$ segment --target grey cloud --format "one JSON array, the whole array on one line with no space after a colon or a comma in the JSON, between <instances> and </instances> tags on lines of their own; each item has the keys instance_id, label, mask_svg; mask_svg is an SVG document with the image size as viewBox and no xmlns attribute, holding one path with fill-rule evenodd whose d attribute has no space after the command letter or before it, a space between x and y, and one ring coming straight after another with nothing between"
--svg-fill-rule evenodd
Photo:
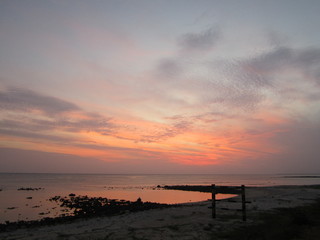
<instances>
[{"instance_id":1,"label":"grey cloud","mask_svg":"<svg viewBox=\"0 0 320 240\"><path fill-rule=\"evenodd\" d=\"M201 121L207 123L209 123L221 121L226 119L235 118L227 113L223 112L207 112L205 113L193 116L192 117L193 121Z\"/></svg>"},{"instance_id":2,"label":"grey cloud","mask_svg":"<svg viewBox=\"0 0 320 240\"><path fill-rule=\"evenodd\" d=\"M261 55L255 58L248 60L247 64L244 63L243 66L248 68L248 70L256 71L257 72L263 74L267 74L271 72L279 69L283 67L288 65L293 57L294 54L291 48L281 47L281 48L277 48L274 50L270 52Z\"/></svg>"},{"instance_id":3,"label":"grey cloud","mask_svg":"<svg viewBox=\"0 0 320 240\"><path fill-rule=\"evenodd\" d=\"M293 60L297 67L300 67L309 78L310 76L312 80L320 86L320 49L318 48L311 48L309 49L308 49L297 51L296 57Z\"/></svg>"},{"instance_id":4,"label":"grey cloud","mask_svg":"<svg viewBox=\"0 0 320 240\"><path fill-rule=\"evenodd\" d=\"M25 118L15 118L13 119L9 118L5 118L1 120L0 121L0 129L5 129L30 131L33 132L38 131L51 130L54 128L53 127L50 121L36 120L27 118L23 117ZM37 122L40 121L41 123Z\"/></svg>"},{"instance_id":5,"label":"grey cloud","mask_svg":"<svg viewBox=\"0 0 320 240\"><path fill-rule=\"evenodd\" d=\"M203 54L213 49L219 39L220 39L221 35L220 31L213 28L210 28L200 33L187 33L180 36L177 40L178 49L177 50L176 57L164 58L159 60L156 66L156 74L164 78L169 78L171 80L179 76L186 71L185 61L183 60L181 55L179 55L179 51L183 54L194 54L198 53Z\"/></svg>"},{"instance_id":6,"label":"grey cloud","mask_svg":"<svg viewBox=\"0 0 320 240\"><path fill-rule=\"evenodd\" d=\"M163 59L157 67L158 72L162 73L163 78L169 78L176 80L173 84L162 86L157 85L162 97L164 87L173 89L177 89L181 92L185 92L192 96L194 100L192 103L178 99L167 94L167 99L172 104L189 107L205 106L210 112L213 108L226 111L254 111L263 105L270 96L276 96L272 101L276 104L285 104L287 100L291 99L311 101L318 101L317 87L320 87L320 49L316 48L305 48L297 49L284 46L274 48L252 57L236 60L230 60L196 61L192 60L193 64L189 64L181 57ZM184 36L182 45L190 42L189 49L194 44L201 41L195 40L193 44L193 39L201 39L201 36L210 36L215 30L211 29L201 34L188 34ZM305 84L306 82L310 84L310 88L301 88L300 84ZM207 77L202 73L207 72ZM289 74L295 74L294 78ZM279 102L282 97L283 103ZM312 89L314 84L316 88ZM174 102L177 100L181 102Z\"/></svg>"},{"instance_id":7,"label":"grey cloud","mask_svg":"<svg viewBox=\"0 0 320 240\"><path fill-rule=\"evenodd\" d=\"M248 84L241 83L241 76L236 75L232 77L227 81L219 82L221 81L214 81L207 83L206 89L202 90L205 91L202 97L202 104L211 107L211 111L221 109L225 112L230 112L230 111L238 113L244 111L254 111L258 106L264 99L264 97L260 90L260 88L255 85L248 86Z\"/></svg>"},{"instance_id":8,"label":"grey cloud","mask_svg":"<svg viewBox=\"0 0 320 240\"><path fill-rule=\"evenodd\" d=\"M320 100L315 90L311 91L313 85L320 86L320 49L314 48L310 49L296 49L285 47L280 47L251 58L245 59L223 65L221 64L223 74L225 77L224 81L211 81L211 87L214 91L213 95L208 98L210 103L220 104L235 109L240 108L248 110L255 110L266 98L265 92L286 96L287 99L303 99L309 101L315 101ZM309 90L300 88L299 82L309 82L311 87ZM297 78L288 77L284 79L284 73L288 70L297 75Z\"/></svg>"},{"instance_id":9,"label":"grey cloud","mask_svg":"<svg viewBox=\"0 0 320 240\"><path fill-rule=\"evenodd\" d=\"M234 96L229 96L226 98L225 99L225 103L232 106L236 108L241 108L245 110L250 110L250 111L254 110L257 106L263 99L263 95L253 91L248 91L240 93L232 95Z\"/></svg>"},{"instance_id":10,"label":"grey cloud","mask_svg":"<svg viewBox=\"0 0 320 240\"><path fill-rule=\"evenodd\" d=\"M296 50L296 55L294 60L298 63L297 64L301 65L305 67L317 65L317 67L320 63L320 49L316 48L312 48L308 49Z\"/></svg>"},{"instance_id":11,"label":"grey cloud","mask_svg":"<svg viewBox=\"0 0 320 240\"><path fill-rule=\"evenodd\" d=\"M9 136L14 136L33 139L45 139L48 141L63 142L70 141L71 142L75 139L55 136L52 132L54 131L74 133L86 131L87 132L95 132L104 135L110 135L114 133L116 127L115 124L111 123L111 118L107 118L99 114L86 112L80 109L77 105L57 98L40 94L29 90L21 89L11 89L0 93L1 108L7 110L11 110L11 114L4 113L0 122L0 133ZM20 114L34 109L41 110L35 114ZM82 116L80 118L67 114L75 111Z\"/></svg>"},{"instance_id":12,"label":"grey cloud","mask_svg":"<svg viewBox=\"0 0 320 240\"><path fill-rule=\"evenodd\" d=\"M32 139L40 139L52 142L66 143L73 144L77 139L70 137L65 137L57 136L51 133L53 129L54 130L65 132L77 133L81 131L96 132L103 135L110 135L114 133L113 126L106 120L96 124L94 118L89 121L80 121L76 122L56 120L46 121L47 120L28 119L24 119L20 121L12 119L5 119L0 121L0 134L2 135L20 137Z\"/></svg>"},{"instance_id":13,"label":"grey cloud","mask_svg":"<svg viewBox=\"0 0 320 240\"><path fill-rule=\"evenodd\" d=\"M216 44L220 38L221 36L221 32L213 28L210 28L200 33L187 33L183 35L178 38L178 45L181 47L182 51L196 51L203 52L211 50Z\"/></svg>"},{"instance_id":14,"label":"grey cloud","mask_svg":"<svg viewBox=\"0 0 320 240\"><path fill-rule=\"evenodd\" d=\"M276 46L281 46L285 44L287 41L288 43L288 37L278 32L272 30L267 32L267 37L271 45Z\"/></svg>"},{"instance_id":15,"label":"grey cloud","mask_svg":"<svg viewBox=\"0 0 320 240\"><path fill-rule=\"evenodd\" d=\"M241 65L245 71L249 72L258 76L264 75L269 77L267 81L274 81L275 79L271 77L278 73L282 70L290 68L297 70L304 74L311 79L314 83L320 84L320 49L318 48L295 49L286 47L279 47L267 53L261 55L257 57L242 62Z\"/></svg>"},{"instance_id":16,"label":"grey cloud","mask_svg":"<svg viewBox=\"0 0 320 240\"><path fill-rule=\"evenodd\" d=\"M288 66L293 54L292 50L288 48L281 47L269 52L260 55L256 57L238 61L233 68L233 78L238 80L238 85L241 85L246 88L252 88L258 90L262 88L269 87L273 88L276 77L275 76L284 66Z\"/></svg>"},{"instance_id":17,"label":"grey cloud","mask_svg":"<svg viewBox=\"0 0 320 240\"><path fill-rule=\"evenodd\" d=\"M73 119L61 119L57 117L50 120L42 120L34 118L29 118L25 117L19 120L15 119L11 119L7 118L0 121L0 129L9 129L22 130L23 132L27 131L34 132L44 132L50 130L55 130L69 132L78 132L82 131L95 132L99 133L103 135L109 135L112 133L115 126L111 123L109 119L102 116L97 117L83 120Z\"/></svg>"},{"instance_id":18,"label":"grey cloud","mask_svg":"<svg viewBox=\"0 0 320 240\"><path fill-rule=\"evenodd\" d=\"M263 94L260 93L258 89L246 89L230 88L228 92L223 98L221 102L228 107L232 107L234 109L239 109L247 111L254 111L263 100L264 99Z\"/></svg>"},{"instance_id":19,"label":"grey cloud","mask_svg":"<svg viewBox=\"0 0 320 240\"><path fill-rule=\"evenodd\" d=\"M182 71L182 67L180 63L176 60L167 58L168 59L161 59L158 64L157 67L157 71L158 73L161 77L170 78L178 76Z\"/></svg>"},{"instance_id":20,"label":"grey cloud","mask_svg":"<svg viewBox=\"0 0 320 240\"><path fill-rule=\"evenodd\" d=\"M36 140L36 141L43 140L54 142L62 144L68 143L68 144L72 143L75 139L70 137L65 137L57 136L50 134L46 134L42 132L34 132L21 129L4 129L0 128L0 133L1 135L10 136L19 137Z\"/></svg>"},{"instance_id":21,"label":"grey cloud","mask_svg":"<svg viewBox=\"0 0 320 240\"><path fill-rule=\"evenodd\" d=\"M79 107L72 103L54 97L48 96L43 95L30 90L23 89L17 88L11 88L7 90L0 92L0 108L2 109L13 110L28 111L36 109L51 115L52 114L56 114L69 111L74 111L79 110Z\"/></svg>"},{"instance_id":22,"label":"grey cloud","mask_svg":"<svg viewBox=\"0 0 320 240\"><path fill-rule=\"evenodd\" d=\"M103 135L109 135L112 133L112 129L116 126L110 122L111 118L106 118L102 116L94 116L96 117L91 117L87 119L80 119L82 120L74 119L69 120L67 119L55 119L52 121L35 120L37 121L35 122L41 126L43 125L58 129L61 129L68 132L78 132L82 131L95 132L99 133Z\"/></svg>"}]
</instances>

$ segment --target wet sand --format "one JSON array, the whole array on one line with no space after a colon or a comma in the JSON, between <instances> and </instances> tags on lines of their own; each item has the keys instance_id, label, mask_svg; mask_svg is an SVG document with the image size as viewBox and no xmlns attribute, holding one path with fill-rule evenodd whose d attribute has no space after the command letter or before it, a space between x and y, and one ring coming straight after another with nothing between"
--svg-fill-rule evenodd
<instances>
[{"instance_id":1,"label":"wet sand","mask_svg":"<svg viewBox=\"0 0 320 240\"><path fill-rule=\"evenodd\" d=\"M229 200L222 200L217 202L217 218L213 219L211 215L211 201L207 201L189 204L183 206L149 210L138 212L129 212L119 215L107 217L98 217L87 219L78 219L68 223L32 228L24 228L6 232L0 233L0 239L8 240L9 239L187 239L218 239L218 233L232 229L238 226L255 223L257 214L261 212L268 211L278 208L287 208L305 205L312 203L315 199L320 198L320 187L310 186L281 186L277 187L255 187L246 189L247 205L247 222L242 222L241 211L236 211L241 208L241 202L239 197Z\"/></svg>"}]
</instances>

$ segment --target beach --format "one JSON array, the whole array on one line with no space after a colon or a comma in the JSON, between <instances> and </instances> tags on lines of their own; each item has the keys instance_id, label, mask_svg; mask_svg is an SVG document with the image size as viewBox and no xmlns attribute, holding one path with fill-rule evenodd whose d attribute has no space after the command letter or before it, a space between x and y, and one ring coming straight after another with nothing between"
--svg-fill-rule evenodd
<instances>
[{"instance_id":1,"label":"beach","mask_svg":"<svg viewBox=\"0 0 320 240\"><path fill-rule=\"evenodd\" d=\"M256 224L258 214L262 212L271 211L278 208L291 208L310 204L320 197L320 188L314 185L312 186L284 186L262 187L250 187L246 188L246 194L247 222L242 221L241 212L236 209L241 209L241 204L240 197L221 200L216 203L217 210L215 219L212 218L210 206L212 201L205 201L185 204L182 206L174 206L167 208L154 209L136 212L126 212L119 215L112 216L77 219L73 221L60 224L17 229L0 233L0 239L8 240L11 239L125 239L218 239L222 232L227 232L238 227Z\"/></svg>"}]
</instances>

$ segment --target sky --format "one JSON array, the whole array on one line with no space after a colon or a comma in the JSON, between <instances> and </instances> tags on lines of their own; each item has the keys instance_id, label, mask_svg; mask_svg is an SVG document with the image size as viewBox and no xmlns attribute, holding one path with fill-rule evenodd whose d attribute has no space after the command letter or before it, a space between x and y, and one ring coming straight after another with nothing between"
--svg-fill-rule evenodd
<instances>
[{"instance_id":1,"label":"sky","mask_svg":"<svg viewBox=\"0 0 320 240\"><path fill-rule=\"evenodd\" d=\"M0 172L114 173L294 173L320 173L320 37L319 24L320 0L228 0L224 1L212 0L89 0L45 0L0 0Z\"/></svg>"}]
</instances>

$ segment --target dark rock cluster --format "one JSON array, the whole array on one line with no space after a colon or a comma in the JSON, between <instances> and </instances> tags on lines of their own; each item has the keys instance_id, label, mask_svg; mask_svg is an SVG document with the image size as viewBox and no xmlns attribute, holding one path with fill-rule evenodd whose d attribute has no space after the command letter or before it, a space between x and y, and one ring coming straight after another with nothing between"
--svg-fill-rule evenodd
<instances>
[{"instance_id":1,"label":"dark rock cluster","mask_svg":"<svg viewBox=\"0 0 320 240\"><path fill-rule=\"evenodd\" d=\"M131 201L111 199L99 197L77 196L71 193L68 197L64 197L56 196L48 200L52 201L59 202L61 207L70 209L72 211L71 214L75 216L92 216L111 215L121 213L128 211L132 212L134 211L138 211L156 208L165 207L169 205L165 204L156 203L148 202L142 202L140 198L133 202Z\"/></svg>"},{"instance_id":2,"label":"dark rock cluster","mask_svg":"<svg viewBox=\"0 0 320 240\"><path fill-rule=\"evenodd\" d=\"M70 194L66 197L57 196L50 198L49 201L54 201L59 204L63 211L68 213L55 218L51 218L47 217L40 220L28 221L22 221L12 222L6 221L6 223L0 225L0 232L14 230L20 228L38 227L39 226L56 224L69 222L79 218L86 218L100 216L108 216L130 212L141 211L157 208L163 208L172 206L174 205L156 203L150 202L144 202L139 198L135 201L118 200L114 199L110 199L99 197L77 196L74 194ZM47 213L43 213L44 216Z\"/></svg>"},{"instance_id":3,"label":"dark rock cluster","mask_svg":"<svg viewBox=\"0 0 320 240\"><path fill-rule=\"evenodd\" d=\"M206 192L211 192L212 190L212 189L211 185L175 185L169 186L165 185L165 186L161 187L168 190L178 190L189 191Z\"/></svg>"},{"instance_id":4,"label":"dark rock cluster","mask_svg":"<svg viewBox=\"0 0 320 240\"><path fill-rule=\"evenodd\" d=\"M33 188L29 187L25 188L22 187L17 189L19 191L36 191L44 189L42 188Z\"/></svg>"}]
</instances>

